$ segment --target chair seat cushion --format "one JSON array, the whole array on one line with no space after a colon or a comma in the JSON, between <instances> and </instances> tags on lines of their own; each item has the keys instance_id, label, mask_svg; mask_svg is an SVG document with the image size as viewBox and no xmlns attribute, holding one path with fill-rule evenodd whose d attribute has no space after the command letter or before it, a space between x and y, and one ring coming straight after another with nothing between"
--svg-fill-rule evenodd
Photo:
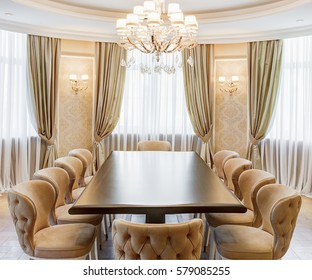
<instances>
[{"instance_id":1,"label":"chair seat cushion","mask_svg":"<svg viewBox=\"0 0 312 280\"><path fill-rule=\"evenodd\" d=\"M77 188L72 190L72 196L74 200L75 201L76 201L85 189L85 187L79 187Z\"/></svg>"},{"instance_id":2,"label":"chair seat cushion","mask_svg":"<svg viewBox=\"0 0 312 280\"><path fill-rule=\"evenodd\" d=\"M87 224L70 224L66 225L58 225L45 228L36 233L34 237L34 246L35 248L34 257L38 258L51 259L68 259L79 258L89 253L93 245L96 235L96 229L93 225Z\"/></svg>"},{"instance_id":3,"label":"chair seat cushion","mask_svg":"<svg viewBox=\"0 0 312 280\"><path fill-rule=\"evenodd\" d=\"M253 221L253 217L254 217L253 211L247 209L247 212L243 213L206 213L205 216L209 226L214 227L214 228L218 226L227 224L251 226Z\"/></svg>"},{"instance_id":4,"label":"chair seat cushion","mask_svg":"<svg viewBox=\"0 0 312 280\"><path fill-rule=\"evenodd\" d=\"M216 248L220 255L227 259L244 260L273 260L273 245L274 239L272 235L264 231L257 228L245 226L237 225L223 225L218 227L214 231L214 237L216 244Z\"/></svg>"},{"instance_id":5,"label":"chair seat cushion","mask_svg":"<svg viewBox=\"0 0 312 280\"><path fill-rule=\"evenodd\" d=\"M68 210L72 207L72 203L67 205L61 206L55 209L56 218L57 220L57 224L81 223L88 223L96 226L100 224L102 220L103 216L102 214L84 214L78 215L80 214L74 214L72 215L68 213Z\"/></svg>"}]
</instances>

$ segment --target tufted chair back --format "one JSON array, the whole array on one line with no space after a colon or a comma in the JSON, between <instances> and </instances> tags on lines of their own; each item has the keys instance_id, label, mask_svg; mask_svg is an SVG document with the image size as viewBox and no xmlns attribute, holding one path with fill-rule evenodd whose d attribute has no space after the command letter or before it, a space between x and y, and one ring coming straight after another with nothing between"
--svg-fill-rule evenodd
<instances>
[{"instance_id":1,"label":"tufted chair back","mask_svg":"<svg viewBox=\"0 0 312 280\"><path fill-rule=\"evenodd\" d=\"M34 180L27 182L18 184L8 191L8 202L9 208L15 227L21 247L26 254L30 256L34 256L35 244L34 235L43 228L49 227L49 219L51 210L55 202L56 193L52 185L47 182L39 180Z\"/></svg>"},{"instance_id":2,"label":"tufted chair back","mask_svg":"<svg viewBox=\"0 0 312 280\"><path fill-rule=\"evenodd\" d=\"M238 184L241 194L242 198L242 202L246 208L254 212L253 219L253 226L259 227L261 223L261 215L259 212L256 202L256 198L257 194L261 187L265 186L265 185L277 183L275 177L270 173L262 170L256 169L250 169L250 170L243 171L238 180Z\"/></svg>"},{"instance_id":3,"label":"tufted chair back","mask_svg":"<svg viewBox=\"0 0 312 280\"><path fill-rule=\"evenodd\" d=\"M138 151L169 151L171 150L171 146L170 142L166 141L140 141L138 144Z\"/></svg>"},{"instance_id":4,"label":"tufted chair back","mask_svg":"<svg viewBox=\"0 0 312 280\"><path fill-rule=\"evenodd\" d=\"M155 260L159 259L164 260L171 260L200 259L203 235L203 221L200 219L194 219L183 223L173 224L140 224L118 219L113 221L112 231L115 259L124 260L134 259L151 260Z\"/></svg>"},{"instance_id":5,"label":"tufted chair back","mask_svg":"<svg viewBox=\"0 0 312 280\"><path fill-rule=\"evenodd\" d=\"M66 203L73 203L74 199L72 195L73 190L77 189L80 185L78 183L83 171L83 166L81 161L77 158L70 156L66 156L58 158L54 162L54 166L57 167L64 169L68 174L69 178L68 190L67 192L68 196L66 199Z\"/></svg>"},{"instance_id":6,"label":"tufted chair back","mask_svg":"<svg viewBox=\"0 0 312 280\"><path fill-rule=\"evenodd\" d=\"M70 151L68 155L71 156L76 157L81 160L81 161L83 165L82 175L79 179L79 186L83 187L85 186L85 182L84 177L87 177L85 176L89 175L89 169L91 165L92 161L92 154L89 150L82 148L78 148L80 149L74 149Z\"/></svg>"},{"instance_id":7,"label":"tufted chair back","mask_svg":"<svg viewBox=\"0 0 312 280\"><path fill-rule=\"evenodd\" d=\"M66 201L70 198L68 191L69 178L68 174L64 169L57 167L49 167L47 168L41 169L35 172L33 176L34 181L35 180L43 180L49 182L54 188L56 192L57 196L56 200L55 207L53 207L52 215L53 217L53 223L55 224L57 223L56 218L55 212L55 208L65 205Z\"/></svg>"},{"instance_id":8,"label":"tufted chair back","mask_svg":"<svg viewBox=\"0 0 312 280\"><path fill-rule=\"evenodd\" d=\"M232 158L239 158L240 156L237 152L229 150L223 150L216 152L213 157L213 159L215 167L215 171L219 178L224 179L224 176L223 167L226 161Z\"/></svg>"},{"instance_id":9,"label":"tufted chair back","mask_svg":"<svg viewBox=\"0 0 312 280\"><path fill-rule=\"evenodd\" d=\"M289 247L301 205L302 200L300 195L294 190L281 184L270 184L260 189L257 196L257 202L262 218L262 223L261 228L274 236L273 253L273 259L281 259L287 251Z\"/></svg>"},{"instance_id":10,"label":"tufted chair back","mask_svg":"<svg viewBox=\"0 0 312 280\"><path fill-rule=\"evenodd\" d=\"M233 191L236 196L240 199L242 198L239 187L238 183L239 177L244 171L252 168L252 162L246 159L242 158L230 158L225 162L223 167L224 175L224 181L225 183L231 191Z\"/></svg>"}]
</instances>

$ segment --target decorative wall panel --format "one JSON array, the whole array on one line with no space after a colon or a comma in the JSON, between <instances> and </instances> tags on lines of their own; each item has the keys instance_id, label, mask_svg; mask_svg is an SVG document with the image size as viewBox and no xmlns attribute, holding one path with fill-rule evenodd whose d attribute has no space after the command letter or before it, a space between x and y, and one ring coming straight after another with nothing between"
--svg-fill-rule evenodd
<instances>
[{"instance_id":1,"label":"decorative wall panel","mask_svg":"<svg viewBox=\"0 0 312 280\"><path fill-rule=\"evenodd\" d=\"M60 89L59 112L59 137L58 141L59 145L59 156L66 156L70 150L76 148L86 148L91 150L92 144L92 103L93 81L93 69L94 57L65 56L63 55L61 60L60 79ZM79 76L83 74L88 74L89 78L87 85L88 87L86 90L78 92L77 94L71 89L71 85L69 79L69 74L75 74Z\"/></svg>"},{"instance_id":2,"label":"decorative wall panel","mask_svg":"<svg viewBox=\"0 0 312 280\"><path fill-rule=\"evenodd\" d=\"M214 142L215 152L225 149L237 151L242 157L246 157L247 143L247 63L246 59L215 59L215 74L216 72L215 81L215 125ZM228 82L232 76L239 76L238 90L231 95L228 93L221 91L221 85L218 81L218 76L224 76Z\"/></svg>"}]
</instances>

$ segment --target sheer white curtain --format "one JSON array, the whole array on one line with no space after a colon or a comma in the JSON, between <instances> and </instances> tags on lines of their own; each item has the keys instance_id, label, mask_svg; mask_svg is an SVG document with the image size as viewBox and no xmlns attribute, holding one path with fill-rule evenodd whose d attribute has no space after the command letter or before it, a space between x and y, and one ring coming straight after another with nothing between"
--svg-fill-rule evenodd
<instances>
[{"instance_id":1,"label":"sheer white curtain","mask_svg":"<svg viewBox=\"0 0 312 280\"><path fill-rule=\"evenodd\" d=\"M123 100L120 118L118 124L109 140L109 148L112 150L136 150L138 141L145 140L168 140L172 146L172 150L179 151L184 151L197 150L200 145L200 141L195 135L189 119L185 102L183 75L182 68L178 66L182 60L181 53L167 54L162 54L160 65L171 67L175 65L175 72L169 74L163 69L155 67L154 55L147 55L135 50L128 53L128 61L135 60L135 64L127 68ZM165 69L169 72L169 67Z\"/></svg>"},{"instance_id":2,"label":"sheer white curtain","mask_svg":"<svg viewBox=\"0 0 312 280\"><path fill-rule=\"evenodd\" d=\"M312 36L284 40L284 47L279 98L275 118L271 130L262 146L262 151L264 168L276 175L277 180L281 183L291 186L304 194L312 194Z\"/></svg>"},{"instance_id":3,"label":"sheer white curtain","mask_svg":"<svg viewBox=\"0 0 312 280\"><path fill-rule=\"evenodd\" d=\"M26 51L26 35L24 34L10 32L0 30L0 192L6 191L13 185L22 181L29 179L33 170L39 168L40 154L40 141L35 132L28 117L27 108L27 102L26 63L27 56Z\"/></svg>"}]
</instances>

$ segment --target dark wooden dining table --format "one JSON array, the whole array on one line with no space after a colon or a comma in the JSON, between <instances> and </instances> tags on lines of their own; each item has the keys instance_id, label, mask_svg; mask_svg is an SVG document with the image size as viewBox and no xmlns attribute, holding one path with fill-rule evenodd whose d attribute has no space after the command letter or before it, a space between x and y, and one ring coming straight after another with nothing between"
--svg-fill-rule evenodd
<instances>
[{"instance_id":1,"label":"dark wooden dining table","mask_svg":"<svg viewBox=\"0 0 312 280\"><path fill-rule=\"evenodd\" d=\"M210 212L225 213L231 212L240 213L246 212L245 206L238 200L213 171L195 152L131 151L113 151L99 169L84 191L74 204L69 210L69 214L88 214L92 213L113 214L146 214L146 223L165 223L165 214L192 213L206 213Z\"/></svg>"}]
</instances>

